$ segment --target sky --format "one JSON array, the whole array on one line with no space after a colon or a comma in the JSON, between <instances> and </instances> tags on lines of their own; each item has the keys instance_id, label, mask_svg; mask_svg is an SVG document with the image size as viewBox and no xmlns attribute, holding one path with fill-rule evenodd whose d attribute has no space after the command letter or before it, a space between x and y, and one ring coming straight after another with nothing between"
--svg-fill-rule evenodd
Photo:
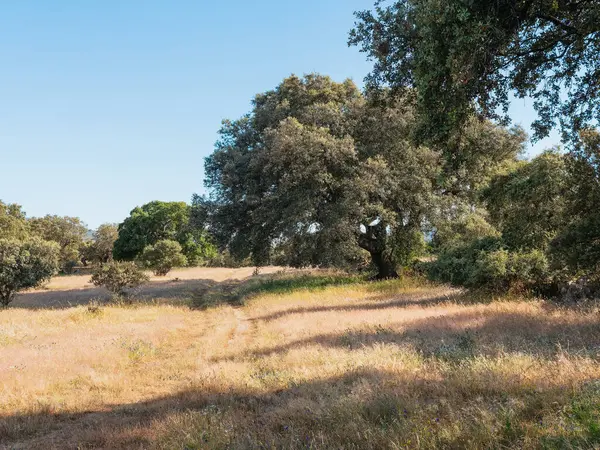
<instances>
[{"instance_id":1,"label":"sky","mask_svg":"<svg viewBox=\"0 0 600 450\"><path fill-rule=\"evenodd\" d=\"M249 111L253 95L274 88L286 75L320 72L340 81L349 77L360 85L371 66L362 52L347 46L347 35L354 22L353 11L371 8L374 0L305 0L298 2L267 0L246 1L164 0L26 0L1 3L0 15L0 201L21 204L29 217L50 214L78 216L92 229L105 222L121 222L133 208L153 200L189 201L193 193L203 193L203 160L212 152L222 118L235 119ZM515 123L528 127L534 117L530 101L515 101L509 112ZM556 134L528 149L530 155L559 142Z\"/></svg>"}]
</instances>

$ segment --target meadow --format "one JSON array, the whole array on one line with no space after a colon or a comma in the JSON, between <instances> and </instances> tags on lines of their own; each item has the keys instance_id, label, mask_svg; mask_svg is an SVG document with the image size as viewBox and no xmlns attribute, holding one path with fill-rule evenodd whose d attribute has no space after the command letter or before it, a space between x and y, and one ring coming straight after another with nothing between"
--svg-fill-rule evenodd
<instances>
[{"instance_id":1,"label":"meadow","mask_svg":"<svg viewBox=\"0 0 600 450\"><path fill-rule=\"evenodd\" d=\"M596 308L565 308L544 300L476 294L409 278L374 283L332 272L283 271L279 268L265 268L259 276L248 269L180 269L145 286L132 303L110 304L104 291L90 286L87 275L54 278L45 288L20 294L9 309L0 311L0 449L156 448L160 449L289 448L293 449L504 448L592 448L600 446L600 317Z\"/></svg>"}]
</instances>

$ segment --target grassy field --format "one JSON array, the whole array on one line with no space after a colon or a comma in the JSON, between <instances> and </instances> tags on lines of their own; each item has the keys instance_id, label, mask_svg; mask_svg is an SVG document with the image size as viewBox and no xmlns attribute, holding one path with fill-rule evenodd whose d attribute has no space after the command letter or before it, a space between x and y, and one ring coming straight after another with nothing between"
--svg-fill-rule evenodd
<instances>
[{"instance_id":1,"label":"grassy field","mask_svg":"<svg viewBox=\"0 0 600 450\"><path fill-rule=\"evenodd\" d=\"M281 276L274 267L253 278L251 269L198 269L174 272L168 280L154 280L140 295L140 303L108 306L101 301L105 293L87 286L87 276L54 279L45 290L24 294L7 310L0 311L0 448L101 448L219 449L223 448L364 449L433 448L592 448L600 446L600 317L596 310L563 309L539 300L485 298L410 280L368 283L338 275L294 273Z\"/></svg>"}]
</instances>

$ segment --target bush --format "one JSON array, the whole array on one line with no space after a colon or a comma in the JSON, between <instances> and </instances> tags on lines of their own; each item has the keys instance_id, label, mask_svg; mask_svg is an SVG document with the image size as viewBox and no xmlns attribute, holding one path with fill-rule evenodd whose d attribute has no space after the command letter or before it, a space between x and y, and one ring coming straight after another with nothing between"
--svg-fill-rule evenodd
<instances>
[{"instance_id":1,"label":"bush","mask_svg":"<svg viewBox=\"0 0 600 450\"><path fill-rule=\"evenodd\" d=\"M11 302L18 291L29 288L37 287L56 273L59 267L59 249L57 244L44 241L38 238L23 241L12 239L0 239L0 306L6 306Z\"/></svg>"},{"instance_id":2,"label":"bush","mask_svg":"<svg viewBox=\"0 0 600 450\"><path fill-rule=\"evenodd\" d=\"M586 277L597 278L600 273L600 217L590 215L589 216L574 220L562 232L552 243L551 249L551 253L557 265L561 267L565 267L573 278Z\"/></svg>"},{"instance_id":3,"label":"bush","mask_svg":"<svg viewBox=\"0 0 600 450\"><path fill-rule=\"evenodd\" d=\"M248 267L252 266L252 261L249 257L242 260L238 259L231 255L229 251L225 249L225 251L217 253L207 261L207 266L210 267L237 268L244 267ZM281 263L279 260L274 261L275 265L288 265L285 263Z\"/></svg>"},{"instance_id":4,"label":"bush","mask_svg":"<svg viewBox=\"0 0 600 450\"><path fill-rule=\"evenodd\" d=\"M480 287L493 290L534 289L539 288L550 279L548 260L541 250L517 251L507 251L500 238L484 238L470 244L458 245L442 251L437 260L429 264L428 273L433 279L469 288Z\"/></svg>"},{"instance_id":5,"label":"bush","mask_svg":"<svg viewBox=\"0 0 600 450\"><path fill-rule=\"evenodd\" d=\"M154 274L158 276L165 276L174 267L185 266L187 263L187 259L182 253L182 247L178 242L171 240L162 240L153 245L146 246L139 258L140 263L145 267L153 270Z\"/></svg>"},{"instance_id":6,"label":"bush","mask_svg":"<svg viewBox=\"0 0 600 450\"><path fill-rule=\"evenodd\" d=\"M91 279L92 283L97 286L103 286L114 295L126 297L129 295L125 288L133 289L138 287L149 281L149 277L133 262L110 262L98 267L94 272Z\"/></svg>"}]
</instances>

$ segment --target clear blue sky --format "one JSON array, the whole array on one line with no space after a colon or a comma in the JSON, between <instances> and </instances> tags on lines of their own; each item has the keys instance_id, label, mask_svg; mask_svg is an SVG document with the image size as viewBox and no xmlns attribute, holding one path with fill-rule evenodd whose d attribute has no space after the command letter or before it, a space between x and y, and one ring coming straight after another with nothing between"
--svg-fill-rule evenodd
<instances>
[{"instance_id":1,"label":"clear blue sky","mask_svg":"<svg viewBox=\"0 0 600 450\"><path fill-rule=\"evenodd\" d=\"M0 200L21 204L29 216L52 214L80 216L92 229L104 222L121 222L133 207L152 200L189 200L193 192L203 192L203 158L211 153L222 118L236 118L248 111L253 95L272 88L287 75L321 72L341 81L348 76L360 84L370 67L364 55L346 45L347 34L354 21L352 11L371 7L374 0L306 0L299 2L232 0L228 1L158 0L26 0L1 3L0 17ZM515 121L528 125L533 117L529 103L520 101L510 110ZM532 152L558 141L556 137L537 145Z\"/></svg>"}]
</instances>

